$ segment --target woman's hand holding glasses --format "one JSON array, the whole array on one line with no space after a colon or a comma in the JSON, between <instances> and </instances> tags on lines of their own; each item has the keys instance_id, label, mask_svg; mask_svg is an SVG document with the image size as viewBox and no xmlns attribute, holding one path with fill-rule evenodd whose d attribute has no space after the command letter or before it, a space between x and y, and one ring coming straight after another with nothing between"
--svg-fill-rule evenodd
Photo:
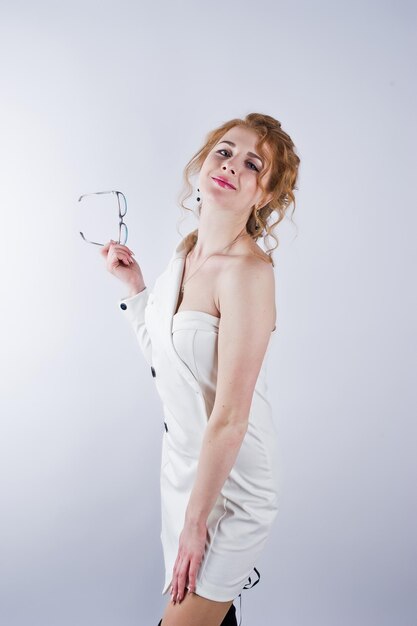
<instances>
[{"instance_id":1,"label":"woman's hand holding glasses","mask_svg":"<svg viewBox=\"0 0 417 626\"><path fill-rule=\"evenodd\" d=\"M105 244L89 240L85 237L84 233L80 231L81 236L85 242L96 245L101 247L100 254L106 259L106 266L108 271L130 287L130 297L143 290L146 286L144 282L141 270L137 262L133 258L134 252L125 245L127 241L128 231L126 224L123 219L127 212L127 201L125 196L122 192L114 190L83 194L78 198L79 203L84 198L88 196L106 194L113 194L117 197L119 220L119 237L118 241L111 240Z\"/></svg>"},{"instance_id":2,"label":"woman's hand holding glasses","mask_svg":"<svg viewBox=\"0 0 417 626\"><path fill-rule=\"evenodd\" d=\"M140 267L133 257L134 253L125 245L119 244L112 239L100 249L100 253L106 260L106 266L108 271L130 287L130 295L134 295L146 288Z\"/></svg>"}]
</instances>

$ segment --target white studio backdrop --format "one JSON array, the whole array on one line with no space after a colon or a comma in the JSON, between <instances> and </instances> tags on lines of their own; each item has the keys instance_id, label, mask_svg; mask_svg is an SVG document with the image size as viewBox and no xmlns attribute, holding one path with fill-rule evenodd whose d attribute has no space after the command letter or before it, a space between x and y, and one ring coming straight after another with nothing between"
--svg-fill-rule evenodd
<instances>
[{"instance_id":1,"label":"white studio backdrop","mask_svg":"<svg viewBox=\"0 0 417 626\"><path fill-rule=\"evenodd\" d=\"M247 2L87 2L0 3L1 91L1 278L0 591L1 623L10 626L156 626L164 610L159 488L162 414L153 379L117 302L128 290L106 271L98 247L84 244L78 231L88 227L78 198L82 193L110 189L123 190L128 200L129 245L135 252L149 287L164 268L179 237L177 223L182 214L177 203L185 163L199 149L208 131L227 120L257 111L277 117L295 142L301 161L294 225L287 219L277 231L281 246L276 250L277 334L269 362L270 395L279 434L282 508L259 568L262 581L242 594L243 626L410 626L417 622L416 567L416 310L415 109L416 8L413 2ZM106 239L117 237L117 208ZM189 219L178 226L183 235L197 224ZM109 216L103 203L103 230Z\"/></svg>"}]
</instances>

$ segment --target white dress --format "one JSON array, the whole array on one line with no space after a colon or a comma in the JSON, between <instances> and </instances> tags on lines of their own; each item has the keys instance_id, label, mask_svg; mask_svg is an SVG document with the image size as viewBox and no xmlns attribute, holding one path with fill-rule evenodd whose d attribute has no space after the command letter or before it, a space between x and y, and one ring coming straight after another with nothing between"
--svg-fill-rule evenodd
<instances>
[{"instance_id":1,"label":"white dress","mask_svg":"<svg viewBox=\"0 0 417 626\"><path fill-rule=\"evenodd\" d=\"M127 311L146 359L151 366L152 374L162 401L164 418L160 476L162 529L161 536L165 566L165 580L161 594L168 594L186 510L195 479L203 436L215 399L217 375L217 342L220 319L206 312L184 310L173 314L177 301L185 254L179 243L167 269L157 280L151 295L147 289L132 297L121 300L121 308ZM258 559L263 550L278 511L278 476L276 458L277 434L267 393L266 366L270 342L256 384L250 411L248 429L234 464L207 519L208 535L204 554L196 580L196 593L211 600L224 601L234 600L247 584Z\"/></svg>"}]
</instances>

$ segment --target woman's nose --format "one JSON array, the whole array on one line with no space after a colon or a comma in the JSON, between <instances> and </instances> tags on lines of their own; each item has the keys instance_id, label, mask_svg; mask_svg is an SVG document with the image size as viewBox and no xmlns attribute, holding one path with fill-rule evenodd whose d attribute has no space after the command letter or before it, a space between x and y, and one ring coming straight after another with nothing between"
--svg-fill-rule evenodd
<instances>
[{"instance_id":1,"label":"woman's nose","mask_svg":"<svg viewBox=\"0 0 417 626\"><path fill-rule=\"evenodd\" d=\"M235 170L235 168L230 166L229 167L230 171L234 174L236 173ZM226 165L223 165L223 169L225 170L227 169Z\"/></svg>"}]
</instances>

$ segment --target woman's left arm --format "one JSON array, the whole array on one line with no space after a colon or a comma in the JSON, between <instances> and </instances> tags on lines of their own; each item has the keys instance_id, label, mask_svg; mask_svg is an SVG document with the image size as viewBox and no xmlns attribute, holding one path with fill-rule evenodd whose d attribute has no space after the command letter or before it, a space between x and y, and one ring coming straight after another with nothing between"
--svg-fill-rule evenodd
<instances>
[{"instance_id":1,"label":"woman's left arm","mask_svg":"<svg viewBox=\"0 0 417 626\"><path fill-rule=\"evenodd\" d=\"M181 534L178 554L173 571L172 592L173 600L182 601L186 585L190 591L194 591L199 567L204 553L207 529L206 522L224 483L234 465L247 430L251 404L256 383L274 325L275 309L275 285L273 267L260 260L244 257L231 257L229 265L219 278L217 295L221 312L218 340L218 360L216 394L215 401L203 438L195 482L190 497L185 515L184 528Z\"/></svg>"}]
</instances>

